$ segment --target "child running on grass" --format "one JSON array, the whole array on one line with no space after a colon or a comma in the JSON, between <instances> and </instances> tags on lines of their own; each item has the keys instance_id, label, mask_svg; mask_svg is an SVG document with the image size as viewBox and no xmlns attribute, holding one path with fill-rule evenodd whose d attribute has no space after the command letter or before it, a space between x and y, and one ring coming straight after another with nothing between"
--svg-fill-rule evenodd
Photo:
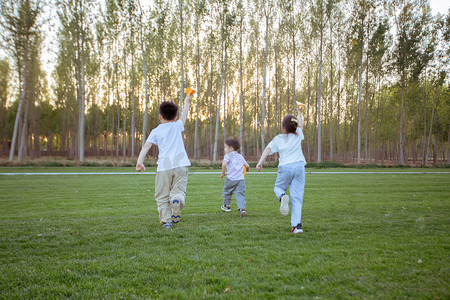
<instances>
[{"instance_id":1,"label":"child running on grass","mask_svg":"<svg viewBox=\"0 0 450 300\"><path fill-rule=\"evenodd\" d=\"M188 175L188 166L191 165L185 149L182 134L189 109L189 105L192 95L186 96L183 111L180 120L177 120L178 110L178 106L172 102L161 102L159 109L159 119L161 124L152 130L145 144L140 153L136 166L136 170L140 172L145 171L144 160L147 153L153 145L158 146L159 151L155 184L155 199L157 203L159 214L159 218L163 228L172 228L174 223L179 223L181 216L181 210L185 205L186 188Z\"/></svg>"},{"instance_id":2,"label":"child running on grass","mask_svg":"<svg viewBox=\"0 0 450 300\"><path fill-rule=\"evenodd\" d=\"M305 169L306 161L302 151L301 142L304 138L303 131L303 118L300 110L297 106L298 119L293 115L289 115L285 116L282 123L282 127L284 134L277 135L268 145L262 154L257 166L257 170L261 173L263 162L267 156L278 152L280 157L279 160L278 172L275 184L274 191L276 195L281 203L280 208L280 213L284 216L288 215L289 211L289 197L286 193L287 188L290 187L291 203L291 232L294 234L303 233L301 218L305 181Z\"/></svg>"},{"instance_id":3,"label":"child running on grass","mask_svg":"<svg viewBox=\"0 0 450 300\"><path fill-rule=\"evenodd\" d=\"M236 151L240 149L240 142L235 138L228 138L224 144L224 148L225 154L222 165L222 171L221 178L225 177L225 171L228 171L223 190L223 204L220 208L226 212L231 212L231 200L233 193L235 196L237 205L241 217L247 216L246 207L246 200L245 193L246 187L244 177L244 169L246 173L249 169L249 165L241 154Z\"/></svg>"}]
</instances>

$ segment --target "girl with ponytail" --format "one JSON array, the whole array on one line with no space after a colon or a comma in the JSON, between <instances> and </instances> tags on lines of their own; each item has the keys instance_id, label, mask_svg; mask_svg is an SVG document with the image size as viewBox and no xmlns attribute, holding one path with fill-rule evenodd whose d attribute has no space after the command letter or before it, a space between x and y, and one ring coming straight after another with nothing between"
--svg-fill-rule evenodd
<instances>
[{"instance_id":1,"label":"girl with ponytail","mask_svg":"<svg viewBox=\"0 0 450 300\"><path fill-rule=\"evenodd\" d=\"M291 204L291 232L294 234L303 233L301 221L302 208L305 182L305 169L306 161L302 151L301 142L304 138L303 131L303 118L301 114L301 109L297 107L298 118L293 115L286 115L283 120L282 127L284 134L277 135L268 145L263 152L257 166L257 170L261 173L263 164L267 156L278 152L280 157L279 160L278 172L274 188L274 191L280 203L280 213L284 216L289 215L289 201ZM286 193L289 186L290 198Z\"/></svg>"}]
</instances>

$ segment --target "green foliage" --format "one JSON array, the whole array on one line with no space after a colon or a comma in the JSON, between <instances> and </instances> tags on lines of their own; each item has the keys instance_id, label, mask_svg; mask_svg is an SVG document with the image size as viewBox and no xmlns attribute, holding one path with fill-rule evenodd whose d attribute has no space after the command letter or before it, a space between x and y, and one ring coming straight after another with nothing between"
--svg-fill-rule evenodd
<instances>
[{"instance_id":1,"label":"green foliage","mask_svg":"<svg viewBox=\"0 0 450 300\"><path fill-rule=\"evenodd\" d=\"M266 142L280 132L280 120L286 114L292 112L294 99L310 103L304 117L308 119L309 145L304 140L304 150L308 145L314 161L317 156L318 94L325 105L322 109L322 152L328 158L330 109L333 113L333 157L340 163L349 163L355 155L356 140L358 88L359 78L363 79L363 94L367 87L367 97L362 97L363 113L361 117L362 141L366 143L364 127L367 123L367 141L371 158L380 161L381 152L399 148L400 112L404 112L404 130L406 154L421 152L423 130L430 127L435 95L436 99L432 128L431 147L441 159L448 148L449 115L448 92L448 71L450 14L433 16L426 1L341 1L331 0L303 1L294 0L266 1L217 1L195 0L186 2L157 0L150 4L133 0L107 0L102 6L91 0L84 1L56 0L58 24L54 48L57 58L51 87L45 82L40 63L44 37L38 31L48 32L41 9L49 7L45 1L21 1L2 2L1 35L7 47L10 65L10 86L21 87L24 44L24 18L29 15L33 40L30 44L30 61L34 60L34 66L30 69L29 92L38 112L40 140L55 139L55 148L68 157L75 152L80 98L85 93L86 135L85 144L102 148L106 137L108 151L115 151L117 138L122 139L124 121L127 147L132 133L136 133L136 145L142 142L145 91L143 57L145 57L149 92L148 120L146 134L159 124L157 115L158 105L162 100L179 102L181 76L180 61L180 2L183 8L184 85L199 86L199 134L198 145L203 159L208 159L211 152L209 129L214 128L220 90L222 43L226 46L226 62L219 128L219 153L221 149L223 131L237 135L240 119L238 94L241 88L239 77L239 35L242 30L245 144L249 147L246 152L256 161L263 123ZM265 22L261 20L265 4L271 7L267 69L266 120L261 120ZM9 131L2 136L6 148L11 135L17 108L18 94L11 88L6 100L2 94L5 76L0 76L2 80L0 91L1 103L7 103L7 124L1 128ZM186 132L188 154L192 156L197 101L196 97L191 106ZM322 39L322 64L321 92L318 86L320 40ZM401 79L405 75L405 109L401 108ZM135 105L134 118L135 128L131 128L132 111L131 98L133 84ZM81 58L85 56L85 83L81 79ZM197 79L197 41L200 55L199 75ZM363 109L368 99L367 118ZM15 27L17 36L7 30ZM130 75L133 60L134 76ZM425 80L427 93L424 98Z\"/></svg>"}]
</instances>

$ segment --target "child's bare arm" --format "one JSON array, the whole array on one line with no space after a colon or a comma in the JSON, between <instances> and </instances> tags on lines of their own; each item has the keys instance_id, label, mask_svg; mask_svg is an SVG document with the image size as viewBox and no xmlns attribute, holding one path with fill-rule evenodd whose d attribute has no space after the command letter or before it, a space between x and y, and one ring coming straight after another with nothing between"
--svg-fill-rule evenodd
<instances>
[{"instance_id":1,"label":"child's bare arm","mask_svg":"<svg viewBox=\"0 0 450 300\"><path fill-rule=\"evenodd\" d=\"M266 147L262 154L258 163L256 167L259 172L263 171L262 170L262 165L267 156L270 154L271 150L271 148L270 147Z\"/></svg>"},{"instance_id":2,"label":"child's bare arm","mask_svg":"<svg viewBox=\"0 0 450 300\"><path fill-rule=\"evenodd\" d=\"M146 142L140 152L137 162L136 167L136 171L143 173L142 172L146 169L143 163L146 155L152 146L152 144L148 142Z\"/></svg>"},{"instance_id":3,"label":"child's bare arm","mask_svg":"<svg viewBox=\"0 0 450 300\"><path fill-rule=\"evenodd\" d=\"M222 179L225 175L226 169L228 163L225 161L223 161L222 166L222 172L221 177Z\"/></svg>"},{"instance_id":4,"label":"child's bare arm","mask_svg":"<svg viewBox=\"0 0 450 300\"><path fill-rule=\"evenodd\" d=\"M248 163L245 163L244 166L245 167L247 172L250 170L250 167Z\"/></svg>"},{"instance_id":5,"label":"child's bare arm","mask_svg":"<svg viewBox=\"0 0 450 300\"><path fill-rule=\"evenodd\" d=\"M187 95L189 96L186 96L184 105L182 113L180 120L185 124L189 110L189 105L192 98L192 95Z\"/></svg>"},{"instance_id":6,"label":"child's bare arm","mask_svg":"<svg viewBox=\"0 0 450 300\"><path fill-rule=\"evenodd\" d=\"M298 108L298 105L297 107L297 111L298 119L299 123L298 121L298 127L300 127L303 131L304 122L303 117L301 113L301 109Z\"/></svg>"}]
</instances>

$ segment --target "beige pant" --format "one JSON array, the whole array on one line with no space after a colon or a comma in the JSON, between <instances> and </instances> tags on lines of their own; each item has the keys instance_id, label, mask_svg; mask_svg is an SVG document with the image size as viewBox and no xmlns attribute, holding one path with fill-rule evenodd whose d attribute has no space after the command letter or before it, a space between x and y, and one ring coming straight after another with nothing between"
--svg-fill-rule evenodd
<instances>
[{"instance_id":1,"label":"beige pant","mask_svg":"<svg viewBox=\"0 0 450 300\"><path fill-rule=\"evenodd\" d=\"M171 208L171 200L176 199L180 201L180 208L183 209L185 205L185 199L187 182L188 174L188 167L178 167L170 170L162 171L156 173L155 188L155 199L158 205L159 217L161 222L171 222L172 209Z\"/></svg>"}]
</instances>

